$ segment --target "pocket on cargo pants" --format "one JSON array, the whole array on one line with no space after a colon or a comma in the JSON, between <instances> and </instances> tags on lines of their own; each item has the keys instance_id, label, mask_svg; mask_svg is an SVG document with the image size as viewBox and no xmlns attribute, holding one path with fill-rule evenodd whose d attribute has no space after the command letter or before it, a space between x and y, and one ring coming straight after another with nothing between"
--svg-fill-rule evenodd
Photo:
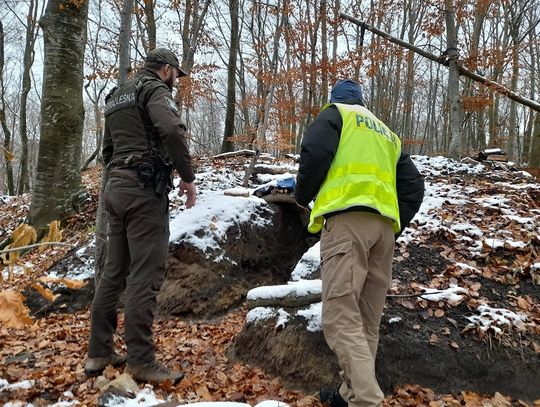
<instances>
[{"instance_id":1,"label":"pocket on cargo pants","mask_svg":"<svg viewBox=\"0 0 540 407\"><path fill-rule=\"evenodd\" d=\"M322 281L322 300L325 301L335 298L351 294L353 291L353 284L354 272L353 274L354 260L353 244L352 240L338 242L334 244L330 244L321 249L321 253L322 269L321 273Z\"/></svg>"}]
</instances>

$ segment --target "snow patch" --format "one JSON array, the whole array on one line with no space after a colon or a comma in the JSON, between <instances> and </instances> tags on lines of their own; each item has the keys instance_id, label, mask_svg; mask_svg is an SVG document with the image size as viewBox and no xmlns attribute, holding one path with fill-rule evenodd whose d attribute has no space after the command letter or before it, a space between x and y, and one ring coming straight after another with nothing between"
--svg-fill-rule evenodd
<instances>
[{"instance_id":1,"label":"snow patch","mask_svg":"<svg viewBox=\"0 0 540 407\"><path fill-rule=\"evenodd\" d=\"M266 299L274 299L283 298L289 296L304 296L310 294L318 294L322 292L322 283L320 279L315 280L307 280L291 281L286 284L288 285L261 286L253 289L248 292L247 297L248 300Z\"/></svg>"},{"instance_id":2,"label":"snow patch","mask_svg":"<svg viewBox=\"0 0 540 407\"><path fill-rule=\"evenodd\" d=\"M246 322L247 324L265 320L272 318L278 313L274 308L268 307L256 307L249 311L246 316Z\"/></svg>"},{"instance_id":3,"label":"snow patch","mask_svg":"<svg viewBox=\"0 0 540 407\"><path fill-rule=\"evenodd\" d=\"M498 334L502 333L502 328L509 327L525 323L528 318L525 314L518 313L502 308L493 308L487 305L481 305L476 309L481 314L477 315L466 317L471 323L467 325L467 328L473 328L478 327L482 332L486 332L487 330L491 329Z\"/></svg>"},{"instance_id":4,"label":"snow patch","mask_svg":"<svg viewBox=\"0 0 540 407\"><path fill-rule=\"evenodd\" d=\"M464 296L469 293L468 289L452 284L447 289L443 290L434 289L430 288L425 288L419 287L427 294L423 294L420 298L425 299L429 301L443 301L458 302L462 300ZM465 295L459 295L463 293Z\"/></svg>"},{"instance_id":5,"label":"snow patch","mask_svg":"<svg viewBox=\"0 0 540 407\"><path fill-rule=\"evenodd\" d=\"M281 308L277 310L278 316L278 318L276 322L275 328L282 329L284 328L289 320L290 314Z\"/></svg>"},{"instance_id":6,"label":"snow patch","mask_svg":"<svg viewBox=\"0 0 540 407\"><path fill-rule=\"evenodd\" d=\"M271 222L261 216L256 216L258 208L266 204L264 200L254 197L238 197L224 196L222 191L208 193L198 199L195 206L180 212L170 222L170 242L175 243L182 241L190 244L207 254L207 259L212 255L211 251L217 252L216 261L221 260L223 255L222 242L227 239L227 232L229 227L250 221L254 225L263 228Z\"/></svg>"},{"instance_id":7,"label":"snow patch","mask_svg":"<svg viewBox=\"0 0 540 407\"><path fill-rule=\"evenodd\" d=\"M305 318L308 322L307 326L307 330L313 332L322 331L322 301L317 303L311 304L309 308L297 311L297 315Z\"/></svg>"},{"instance_id":8,"label":"snow patch","mask_svg":"<svg viewBox=\"0 0 540 407\"><path fill-rule=\"evenodd\" d=\"M316 269L320 267L320 242L317 242L315 245L308 249L308 250L302 257L295 267L291 275L291 279L294 281L298 281L302 279L307 276L311 275Z\"/></svg>"},{"instance_id":9,"label":"snow patch","mask_svg":"<svg viewBox=\"0 0 540 407\"><path fill-rule=\"evenodd\" d=\"M0 391L7 391L20 389L24 389L26 390L30 389L34 386L35 382L34 380L26 380L19 382L12 383L10 384L7 380L3 379L0 379Z\"/></svg>"}]
</instances>

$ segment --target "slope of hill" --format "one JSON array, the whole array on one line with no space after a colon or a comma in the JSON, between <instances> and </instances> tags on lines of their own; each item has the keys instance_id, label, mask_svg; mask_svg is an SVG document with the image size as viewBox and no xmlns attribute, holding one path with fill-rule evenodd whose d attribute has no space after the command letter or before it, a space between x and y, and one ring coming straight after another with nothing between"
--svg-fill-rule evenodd
<instances>
[{"instance_id":1,"label":"slope of hill","mask_svg":"<svg viewBox=\"0 0 540 407\"><path fill-rule=\"evenodd\" d=\"M416 162L428 181L426 199L412 226L400 239L396 250L393 295L419 295L432 289L456 296L397 297L390 299L382 329L384 337L399 337L399 332L425 332L417 326L429 326L432 332L427 336L416 335L427 353L445 347L457 360L467 352L461 341L475 341L489 349L494 347L524 360L538 358L540 344L538 340L540 316L538 277L540 270L540 185L532 178L521 172L490 168L476 163L458 163L442 158L415 157ZM3 271L2 290L12 289L27 294L27 303L36 317L32 326L17 329L0 326L0 380L0 400L4 403L17 401L49 406L63 399L64 405L93 404L99 392L96 380L86 380L82 371L87 338L88 304L93 290L74 291L57 283L48 285L54 294L61 294L52 303L40 298L31 286L70 253L67 247L52 247L43 252L32 251L25 254L13 269L13 277L7 282L7 266ZM253 338L276 337L286 332L288 326L277 335L273 318L244 321L247 310L240 308L217 320L191 322L187 320L165 318L156 322L155 329L160 358L174 366L181 366L188 375L178 386L153 389L157 397L185 402L219 400L246 401L253 405L266 399L282 400L292 405L317 406L317 400L300 392L287 390L280 381L242 362L230 362L227 351L236 342L235 353ZM182 211L182 199L171 193L172 217L180 224L191 218L190 228L197 237L190 243L209 256L208 262L228 256L220 248L226 242L229 228L257 211L264 219L267 203L257 197L235 198L234 204L224 206L223 190L239 185L243 177L245 161L238 159L235 163L206 160L198 163L199 205L196 212ZM388 388L387 405L419 404L453 405L488 402L510 405L511 400L495 393L505 378L494 378L489 395L479 396L466 388L454 387L452 395L439 394L418 385L406 385L420 376L404 376L396 389ZM82 270L91 271L91 242L99 171L91 170L84 175L90 199L85 211L68 222L63 232L63 241L77 248L70 252L85 260L73 268L70 278L92 278ZM26 215L30 197L0 197L0 241L5 240ZM246 345L242 350L244 356L279 376L286 372L252 356L255 347ZM316 245L299 264L296 273L308 262L306 268L316 273L308 278L316 278L317 256ZM286 168L275 172L295 171L290 163L272 162L272 168ZM258 175L258 183L269 182L279 175ZM110 380L122 372L112 369L105 373ZM316 309L310 315L314 327L320 317ZM285 378L289 385L306 388L305 384ZM382 358L391 366L393 355L387 354ZM300 314L288 322L307 320ZM514 393L513 400L521 398Z\"/></svg>"}]
</instances>

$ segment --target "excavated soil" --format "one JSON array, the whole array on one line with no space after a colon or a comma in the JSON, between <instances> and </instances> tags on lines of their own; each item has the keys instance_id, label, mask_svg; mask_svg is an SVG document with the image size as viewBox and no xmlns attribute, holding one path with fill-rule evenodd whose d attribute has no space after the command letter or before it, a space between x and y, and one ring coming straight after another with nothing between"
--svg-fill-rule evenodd
<instances>
[{"instance_id":1,"label":"excavated soil","mask_svg":"<svg viewBox=\"0 0 540 407\"><path fill-rule=\"evenodd\" d=\"M442 393L470 390L482 393L500 392L516 398L534 400L540 397L538 378L540 367L538 356L528 347L520 347L518 337L508 333L502 340L481 341L474 336L460 334L468 322L465 317L474 313L463 303L454 308L447 308L443 317L437 318L426 310L413 310L399 304L403 299L388 298L380 330L381 335L377 363L377 377L383 391L390 394L395 386L411 383L416 383ZM247 324L239 335L230 355L281 376L290 387L313 393L323 386L338 383L338 366L334 355L327 346L321 332L307 332L304 319L291 319L283 330L276 331L275 320L270 319L261 323ZM422 276L428 269L433 275L442 272L448 263L434 248L422 246L409 246L410 257L401 262L395 262L393 277L402 280L409 280L414 273L415 281L430 280ZM528 285L521 293L519 287L502 285L480 277L482 285L481 294L491 299L504 298L510 292L515 295L532 292L536 296L540 295L540 287ZM390 323L389 319L398 317L401 321Z\"/></svg>"},{"instance_id":2,"label":"excavated soil","mask_svg":"<svg viewBox=\"0 0 540 407\"><path fill-rule=\"evenodd\" d=\"M203 319L222 315L242 304L248 291L256 286L281 284L287 281L293 268L311 244L315 242L302 226L302 221L294 205L284 204L271 204L271 208L262 206L263 215L272 221L266 227L258 226L255 221L232 226L227 233L227 239L223 245L225 260L218 262L193 246L182 243L170 245L166 277L158 297L158 315L164 317L172 316L188 318ZM24 292L26 303L34 317L45 317L52 313L73 313L90 305L94 294L94 281L91 277L83 289L75 290L63 287L54 289L54 293L59 295L54 302L49 302L31 287ZM85 265L75 250L52 267L51 271L60 276L64 276L71 269Z\"/></svg>"}]
</instances>

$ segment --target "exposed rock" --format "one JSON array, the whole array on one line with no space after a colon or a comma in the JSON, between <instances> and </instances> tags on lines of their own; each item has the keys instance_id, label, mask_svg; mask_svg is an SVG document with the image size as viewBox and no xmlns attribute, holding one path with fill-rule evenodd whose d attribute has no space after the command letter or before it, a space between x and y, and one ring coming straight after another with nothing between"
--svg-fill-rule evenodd
<instances>
[{"instance_id":1,"label":"exposed rock","mask_svg":"<svg viewBox=\"0 0 540 407\"><path fill-rule=\"evenodd\" d=\"M113 387L117 389L128 393L134 395L139 391L139 387L130 374L126 373L123 373L113 380L107 383L100 387L101 392L105 392L108 388Z\"/></svg>"}]
</instances>

